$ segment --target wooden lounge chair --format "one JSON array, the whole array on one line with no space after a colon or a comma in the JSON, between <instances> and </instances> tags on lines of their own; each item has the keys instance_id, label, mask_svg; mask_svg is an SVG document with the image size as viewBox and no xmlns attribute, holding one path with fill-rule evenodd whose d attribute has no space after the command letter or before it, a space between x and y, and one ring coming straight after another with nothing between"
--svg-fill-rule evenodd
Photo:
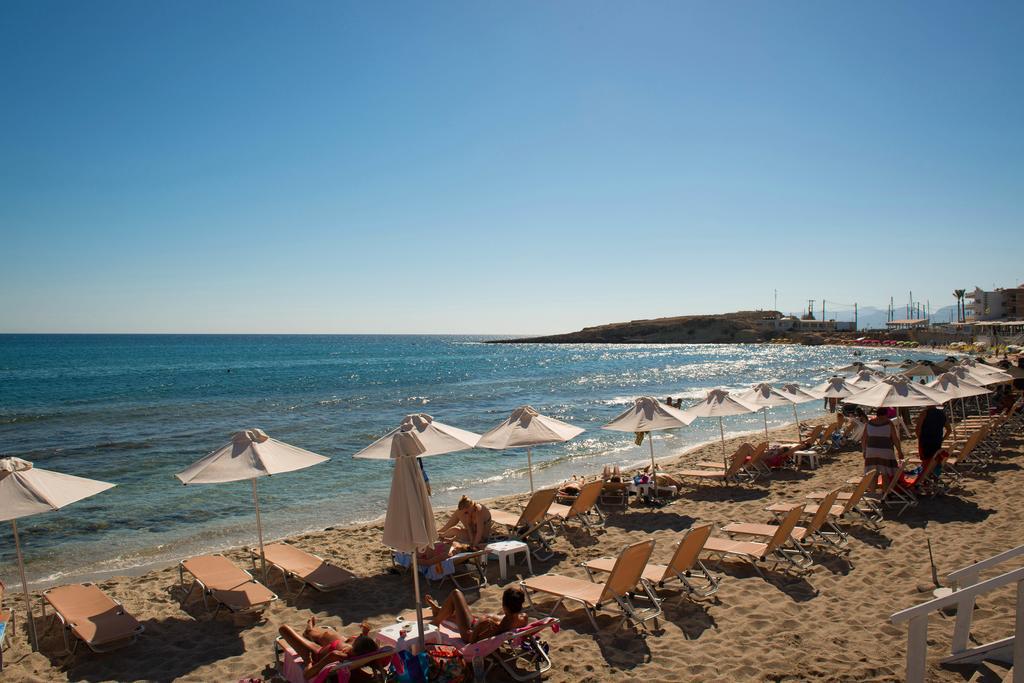
<instances>
[{"instance_id":1,"label":"wooden lounge chair","mask_svg":"<svg viewBox=\"0 0 1024 683\"><path fill-rule=\"evenodd\" d=\"M857 481L856 486L852 492L840 492L836 498L836 502L842 509L831 511L833 519L844 522L857 522L876 530L880 527L883 518L882 511L875 501L867 497L867 493L877 485L877 471L872 469L862 475ZM817 491L807 495L808 499L817 502L828 496L830 492L824 491ZM779 512L775 505L768 509L773 512ZM818 505L814 503L815 511Z\"/></svg>"},{"instance_id":2,"label":"wooden lounge chair","mask_svg":"<svg viewBox=\"0 0 1024 683\"><path fill-rule=\"evenodd\" d=\"M825 427L825 425L815 425L800 442L796 443L783 444L781 449L770 456L766 456L763 461L769 468L776 469L786 466L793 458L797 451L808 450L816 443Z\"/></svg>"},{"instance_id":3,"label":"wooden lounge chair","mask_svg":"<svg viewBox=\"0 0 1024 683\"><path fill-rule=\"evenodd\" d=\"M705 524L691 528L678 543L671 559L667 565L648 563L644 569L642 578L657 588L663 588L675 581L679 582L683 588L682 597L706 598L718 592L719 581L709 573L699 558L704 546L712 531L712 524ZM593 581L593 573L608 573L615 567L616 558L600 558L583 563ZM702 585L694 585L693 580L695 571L702 575Z\"/></svg>"},{"instance_id":4,"label":"wooden lounge chair","mask_svg":"<svg viewBox=\"0 0 1024 683\"><path fill-rule=\"evenodd\" d=\"M65 585L43 591L42 609L45 618L47 603L53 608L55 614L51 625L57 621L61 622L66 651L72 652L76 649L79 641L84 643L96 653L107 652L134 643L145 628L117 602L112 599L92 583ZM68 632L77 638L73 647L69 641Z\"/></svg>"},{"instance_id":5,"label":"wooden lounge chair","mask_svg":"<svg viewBox=\"0 0 1024 683\"><path fill-rule=\"evenodd\" d=\"M803 526L795 526L791 532L791 538L806 550L818 549L839 552L847 552L847 535L836 527L829 531L825 529L830 513L841 490L835 489L822 499L812 514ZM734 523L724 526L722 531L731 535L770 538L778 531L779 524ZM799 508L803 506L799 503L792 506ZM804 516L803 509L800 516Z\"/></svg>"},{"instance_id":6,"label":"wooden lounge chair","mask_svg":"<svg viewBox=\"0 0 1024 683\"><path fill-rule=\"evenodd\" d=\"M753 451L753 447L745 442L732 456L728 468L716 469L709 468L705 469L688 469L677 472L674 476L692 478L700 481L717 481L725 485L732 483L738 483L747 458Z\"/></svg>"},{"instance_id":7,"label":"wooden lounge chair","mask_svg":"<svg viewBox=\"0 0 1024 683\"><path fill-rule=\"evenodd\" d=\"M646 540L630 544L620 553L605 582L600 583L554 574L547 574L528 578L519 582L532 606L534 593L542 593L554 596L558 599L548 616L554 616L554 612L567 600L580 604L584 609L595 630L599 630L595 617L600 610L616 606L622 617L620 626L628 621L646 628L646 622L657 618L661 613L660 603L642 576L654 547L654 540ZM630 597L639 587L652 602L653 607L646 610L638 610Z\"/></svg>"},{"instance_id":8,"label":"wooden lounge chair","mask_svg":"<svg viewBox=\"0 0 1024 683\"><path fill-rule=\"evenodd\" d=\"M548 517L548 511L554 503L557 492L555 488L536 490L520 514L494 509L490 510L492 523L505 526L511 538L524 542L531 546L531 551L538 560L545 561L553 557L549 536L545 533L545 529L553 536L554 530Z\"/></svg>"},{"instance_id":9,"label":"wooden lounge chair","mask_svg":"<svg viewBox=\"0 0 1024 683\"><path fill-rule=\"evenodd\" d=\"M710 537L706 541L703 551L712 557L738 559L747 562L764 578L759 564L772 563L774 568L783 565L797 573L806 573L810 571L813 561L801 547L793 542L791 535L802 514L801 508L795 508L784 516L778 528L767 543Z\"/></svg>"},{"instance_id":10,"label":"wooden lounge chair","mask_svg":"<svg viewBox=\"0 0 1024 683\"><path fill-rule=\"evenodd\" d=\"M741 444L740 449L751 449L747 455L741 470L745 476L748 476L753 483L761 473L770 471L768 467L762 462L764 456L768 449L769 443L765 441L760 443L756 446L751 447L748 443ZM701 461L695 464L701 468L726 469L725 463L713 461Z\"/></svg>"},{"instance_id":11,"label":"wooden lounge chair","mask_svg":"<svg viewBox=\"0 0 1024 683\"><path fill-rule=\"evenodd\" d=\"M289 578L294 578L301 584L295 595L300 595L307 586L321 592L331 592L339 589L356 576L351 571L330 563L318 556L286 543L273 543L264 546L264 554L268 567L281 573L286 591L290 591ZM259 548L250 548L254 568L260 557Z\"/></svg>"},{"instance_id":12,"label":"wooden lounge chair","mask_svg":"<svg viewBox=\"0 0 1024 683\"><path fill-rule=\"evenodd\" d=\"M213 598L217 604L215 615L223 606L233 613L260 612L279 597L262 584L254 579L250 573L238 567L221 554L213 554L182 560L179 564L179 581L184 591L184 573L188 572L193 578L193 583L185 593L182 602L183 606L196 588L200 588L204 606L209 610L208 597Z\"/></svg>"},{"instance_id":13,"label":"wooden lounge chair","mask_svg":"<svg viewBox=\"0 0 1024 683\"><path fill-rule=\"evenodd\" d=\"M548 517L553 523L557 523L560 528L572 521L578 521L583 528L589 532L604 526L605 520L603 515L597 505L604 483L600 480L594 480L583 485L571 506L553 503L549 506Z\"/></svg>"}]
</instances>

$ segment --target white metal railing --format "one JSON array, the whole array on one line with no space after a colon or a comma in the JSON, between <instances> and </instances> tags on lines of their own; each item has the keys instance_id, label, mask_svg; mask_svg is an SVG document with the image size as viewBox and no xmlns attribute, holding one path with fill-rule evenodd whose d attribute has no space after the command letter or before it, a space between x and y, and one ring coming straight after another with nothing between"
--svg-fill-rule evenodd
<instances>
[{"instance_id":1,"label":"white metal railing","mask_svg":"<svg viewBox=\"0 0 1024 683\"><path fill-rule=\"evenodd\" d=\"M1014 666L1013 683L1024 683L1024 637L1016 639L1016 632L1024 633L1024 566L979 583L979 573L1016 557L1024 556L1024 546L1020 546L948 574L947 580L959 587L950 594L895 613L890 617L893 624L909 621L906 680L910 683L924 683L926 670L928 617L934 611L956 605L957 613L952 644L952 659L960 659L1013 647L1012 652ZM1011 583L1016 583L1016 594L1014 635L1003 639L971 648L967 648L976 597Z\"/></svg>"},{"instance_id":2,"label":"white metal railing","mask_svg":"<svg viewBox=\"0 0 1024 683\"><path fill-rule=\"evenodd\" d=\"M953 572L947 576L947 582L956 586L957 590L954 595L978 583L979 573L1014 558L1024 556L1024 545L1022 545ZM969 637L975 601L973 596L964 595L962 601L958 603L957 613L952 641L952 654L958 654L966 651Z\"/></svg>"}]
</instances>

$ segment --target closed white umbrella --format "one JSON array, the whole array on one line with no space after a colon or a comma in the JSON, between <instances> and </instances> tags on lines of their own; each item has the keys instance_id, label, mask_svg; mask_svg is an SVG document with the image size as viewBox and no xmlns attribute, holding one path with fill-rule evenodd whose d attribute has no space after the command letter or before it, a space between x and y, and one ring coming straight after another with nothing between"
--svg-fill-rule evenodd
<instances>
[{"instance_id":1,"label":"closed white umbrella","mask_svg":"<svg viewBox=\"0 0 1024 683\"><path fill-rule=\"evenodd\" d=\"M263 579L266 580L266 568L262 527L257 486L257 478L300 470L330 460L325 457L271 438L259 429L249 429L233 433L231 441L175 475L184 484L211 484L250 480L255 509Z\"/></svg>"},{"instance_id":2,"label":"closed white umbrella","mask_svg":"<svg viewBox=\"0 0 1024 683\"><path fill-rule=\"evenodd\" d=\"M797 430L797 441L800 442L800 423L797 412L796 405L800 403L804 403L815 400L820 400L821 397L795 383L785 383L778 390L788 396L793 404L792 406Z\"/></svg>"},{"instance_id":3,"label":"closed white umbrella","mask_svg":"<svg viewBox=\"0 0 1024 683\"><path fill-rule=\"evenodd\" d=\"M383 544L400 552L411 554L415 601L420 650L424 651L424 624L419 584L418 551L433 544L438 538L435 519L424 479L419 469L417 458L427 452L425 445L420 441L417 432L410 430L397 433L390 441L390 458L394 463L393 475L383 533Z\"/></svg>"},{"instance_id":4,"label":"closed white umbrella","mask_svg":"<svg viewBox=\"0 0 1024 683\"><path fill-rule=\"evenodd\" d=\"M751 405L722 389L714 389L708 392L704 400L686 409L683 413L691 419L698 417L717 417L719 422L723 460L727 468L725 445L723 416L752 413L758 411L758 406Z\"/></svg>"},{"instance_id":5,"label":"closed white umbrella","mask_svg":"<svg viewBox=\"0 0 1024 683\"><path fill-rule=\"evenodd\" d=\"M352 457L362 459L395 460L395 468L385 524L384 544L401 552L411 553L421 652L424 648L422 612L419 589L417 554L416 550L430 545L437 540L436 528L425 483L416 458L441 455L473 448L479 441L480 435L437 422L428 414L410 414L397 427Z\"/></svg>"},{"instance_id":6,"label":"closed white umbrella","mask_svg":"<svg viewBox=\"0 0 1024 683\"><path fill-rule=\"evenodd\" d=\"M45 512L54 511L70 504L112 488L115 484L34 468L32 463L18 458L0 458L0 521L11 521L19 570L28 618L30 639L33 651L37 650L38 646L16 519Z\"/></svg>"},{"instance_id":7,"label":"closed white umbrella","mask_svg":"<svg viewBox=\"0 0 1024 683\"><path fill-rule=\"evenodd\" d=\"M394 429L353 456L359 458L385 460L391 459L391 442L398 434L414 432L425 450L418 457L427 457L465 450L475 447L480 439L479 434L456 428L434 420L429 414L411 414L404 418L398 427Z\"/></svg>"},{"instance_id":8,"label":"closed white umbrella","mask_svg":"<svg viewBox=\"0 0 1024 683\"><path fill-rule=\"evenodd\" d=\"M767 408L783 405L796 405L789 394L781 391L766 383L754 384L751 389L740 392L736 395L741 401L754 406L760 406L764 415L764 431L766 439L768 438L767 417Z\"/></svg>"},{"instance_id":9,"label":"closed white umbrella","mask_svg":"<svg viewBox=\"0 0 1024 683\"><path fill-rule=\"evenodd\" d=\"M693 418L687 416L681 411L662 403L653 397L640 397L635 399L632 405L611 421L601 428L607 430L627 432L644 432L648 434L652 468L652 482L656 483L655 478L655 464L652 432L656 430L674 429L686 426L692 422Z\"/></svg>"},{"instance_id":10,"label":"closed white umbrella","mask_svg":"<svg viewBox=\"0 0 1024 683\"><path fill-rule=\"evenodd\" d=\"M941 405L945 402L943 395L934 390L903 377L896 376L887 378L878 384L845 399L845 402L870 407L919 407Z\"/></svg>"},{"instance_id":11,"label":"closed white umbrella","mask_svg":"<svg viewBox=\"0 0 1024 683\"><path fill-rule=\"evenodd\" d=\"M529 405L517 407L506 420L481 436L476 446L496 450L526 447L527 451L529 479L531 494L534 490L532 471L532 447L538 445L564 442L573 439L585 430L568 423L542 415Z\"/></svg>"}]
</instances>

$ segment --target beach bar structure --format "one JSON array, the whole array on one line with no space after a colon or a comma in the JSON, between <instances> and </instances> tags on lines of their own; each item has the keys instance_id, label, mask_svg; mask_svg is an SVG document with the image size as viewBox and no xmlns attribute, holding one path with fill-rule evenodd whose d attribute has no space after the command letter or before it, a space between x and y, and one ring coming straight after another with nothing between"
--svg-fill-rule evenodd
<instances>
[{"instance_id":1,"label":"beach bar structure","mask_svg":"<svg viewBox=\"0 0 1024 683\"><path fill-rule=\"evenodd\" d=\"M928 318L915 318L913 319L906 319L894 320L886 322L887 329L892 330L926 329L927 329L930 323Z\"/></svg>"}]
</instances>

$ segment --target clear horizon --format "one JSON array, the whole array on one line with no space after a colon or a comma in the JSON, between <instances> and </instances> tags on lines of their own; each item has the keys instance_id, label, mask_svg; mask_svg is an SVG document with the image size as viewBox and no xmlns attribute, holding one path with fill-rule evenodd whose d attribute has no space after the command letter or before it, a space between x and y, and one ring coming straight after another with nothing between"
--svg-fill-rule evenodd
<instances>
[{"instance_id":1,"label":"clear horizon","mask_svg":"<svg viewBox=\"0 0 1024 683\"><path fill-rule=\"evenodd\" d=\"M900 311L910 291L934 310L953 304L952 289L1012 287L1024 282L1024 81L1019 37L1024 31L1024 4L995 2L969 6L948 2L759 5L527 3L511 6L450 3L442 5L225 2L214 5L114 2L91 4L11 2L0 27L0 65L7 105L0 109L0 245L0 333L549 334L628 320L770 308L803 311L809 298L850 320L851 303L885 308L891 295Z\"/></svg>"}]
</instances>

